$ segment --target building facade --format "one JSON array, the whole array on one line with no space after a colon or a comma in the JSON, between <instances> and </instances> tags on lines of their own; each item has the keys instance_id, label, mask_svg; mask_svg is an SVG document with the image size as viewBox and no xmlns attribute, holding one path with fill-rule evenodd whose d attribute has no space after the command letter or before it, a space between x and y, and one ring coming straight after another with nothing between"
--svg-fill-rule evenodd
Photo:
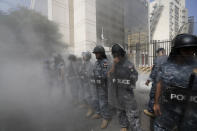
<instances>
[{"instance_id":1,"label":"building facade","mask_svg":"<svg viewBox=\"0 0 197 131\"><path fill-rule=\"evenodd\" d=\"M97 0L96 3L96 26L97 32L96 30L97 36L97 42L105 46L110 47L111 47L112 43L117 43L124 44L124 17L125 19L124 12L124 2L126 1L112 0Z\"/></svg>"},{"instance_id":2,"label":"building facade","mask_svg":"<svg viewBox=\"0 0 197 131\"><path fill-rule=\"evenodd\" d=\"M153 59L155 56L155 51L159 48L164 48L166 51L167 55L169 55L171 48L171 41L178 33L180 28L187 23L188 23L188 11L185 6L185 0L156 0L150 3L150 12L149 16L150 20L150 35L149 54L149 65L152 65L153 63Z\"/></svg>"},{"instance_id":3,"label":"building facade","mask_svg":"<svg viewBox=\"0 0 197 131\"><path fill-rule=\"evenodd\" d=\"M86 0L31 0L31 9L35 10L48 17L49 20L56 22L59 26L60 31L63 36L63 41L67 43L70 47L70 51L78 55L85 51L92 51L94 47L98 44L104 45L109 50L113 43L117 43L122 44L125 49L128 50L129 55L131 59L136 59L142 55L142 52L136 51L136 47L132 48L135 46L145 47L143 54L147 54L146 46L148 42L148 0Z\"/></svg>"},{"instance_id":4,"label":"building facade","mask_svg":"<svg viewBox=\"0 0 197 131\"><path fill-rule=\"evenodd\" d=\"M112 45L113 43L117 43L122 44L128 51L130 57L136 59L136 48L132 48L132 46L136 46L137 43L141 43L141 45L148 44L148 6L149 4L147 0L90 0L92 1L86 0L74 0L74 20L75 44L75 53L78 54L85 50L92 50L95 45L98 44L104 45L108 50ZM133 41L132 43L131 37L134 38L135 34L140 32L140 41ZM143 52L147 55L147 50ZM139 58L141 55L139 53Z\"/></svg>"},{"instance_id":5,"label":"building facade","mask_svg":"<svg viewBox=\"0 0 197 131\"><path fill-rule=\"evenodd\" d=\"M148 64L148 58L149 30L149 19L148 15L149 9L149 1L143 0L125 0L124 7L124 33L125 43L128 47L128 55L129 57L133 62L136 66L144 65Z\"/></svg>"},{"instance_id":6,"label":"building facade","mask_svg":"<svg viewBox=\"0 0 197 131\"><path fill-rule=\"evenodd\" d=\"M150 30L151 40L172 40L175 35L176 35L178 31L181 26L188 22L188 11L185 6L185 0L156 0L150 3Z\"/></svg>"},{"instance_id":7,"label":"building facade","mask_svg":"<svg viewBox=\"0 0 197 131\"><path fill-rule=\"evenodd\" d=\"M31 9L36 11L47 17L48 19L53 21L58 24L59 30L62 35L62 41L64 42L71 47L70 38L70 32L69 13L69 1L67 0L31 0L31 4L30 7ZM71 49L72 51L72 48Z\"/></svg>"},{"instance_id":8,"label":"building facade","mask_svg":"<svg viewBox=\"0 0 197 131\"><path fill-rule=\"evenodd\" d=\"M95 46L97 41L96 34L96 0L75 0L73 1L74 13L74 53L77 55L81 55L82 52L87 51L92 51L92 50Z\"/></svg>"}]
</instances>

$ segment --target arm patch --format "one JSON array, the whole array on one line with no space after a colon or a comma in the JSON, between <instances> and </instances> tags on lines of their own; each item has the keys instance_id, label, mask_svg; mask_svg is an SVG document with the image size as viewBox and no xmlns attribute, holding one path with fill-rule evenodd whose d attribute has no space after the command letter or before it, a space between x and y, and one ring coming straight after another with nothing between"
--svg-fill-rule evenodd
<instances>
[{"instance_id":1,"label":"arm patch","mask_svg":"<svg viewBox=\"0 0 197 131\"><path fill-rule=\"evenodd\" d=\"M103 67L106 68L108 67L108 63L106 61L104 64L103 62Z\"/></svg>"},{"instance_id":2,"label":"arm patch","mask_svg":"<svg viewBox=\"0 0 197 131\"><path fill-rule=\"evenodd\" d=\"M134 70L133 66L130 66L128 67L131 72L135 71Z\"/></svg>"}]
</instances>

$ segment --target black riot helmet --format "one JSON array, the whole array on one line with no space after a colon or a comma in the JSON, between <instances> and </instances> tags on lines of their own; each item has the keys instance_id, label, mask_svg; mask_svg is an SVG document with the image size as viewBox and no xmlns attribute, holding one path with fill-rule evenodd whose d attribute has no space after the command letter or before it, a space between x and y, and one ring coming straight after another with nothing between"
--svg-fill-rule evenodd
<instances>
[{"instance_id":1,"label":"black riot helmet","mask_svg":"<svg viewBox=\"0 0 197 131\"><path fill-rule=\"evenodd\" d=\"M76 59L77 59L75 55L71 54L68 56L68 60L72 61L76 61Z\"/></svg>"},{"instance_id":2,"label":"black riot helmet","mask_svg":"<svg viewBox=\"0 0 197 131\"><path fill-rule=\"evenodd\" d=\"M169 60L171 61L175 60L176 56L179 56L180 54L180 49L185 48L196 49L197 51L197 37L195 35L189 34L180 34L178 35L173 39L172 44L172 49L170 53L168 61Z\"/></svg>"},{"instance_id":3,"label":"black riot helmet","mask_svg":"<svg viewBox=\"0 0 197 131\"><path fill-rule=\"evenodd\" d=\"M82 55L85 59L87 61L89 61L91 58L91 54L88 50L87 52L83 52Z\"/></svg>"},{"instance_id":4,"label":"black riot helmet","mask_svg":"<svg viewBox=\"0 0 197 131\"><path fill-rule=\"evenodd\" d=\"M176 36L172 42L172 49L176 49L188 47L197 47L197 36L196 36L189 34L180 34Z\"/></svg>"},{"instance_id":5,"label":"black riot helmet","mask_svg":"<svg viewBox=\"0 0 197 131\"><path fill-rule=\"evenodd\" d=\"M94 55L96 53L102 53L100 54L105 53L105 50L103 46L98 45L98 46L95 47L93 51Z\"/></svg>"},{"instance_id":6,"label":"black riot helmet","mask_svg":"<svg viewBox=\"0 0 197 131\"><path fill-rule=\"evenodd\" d=\"M103 58L108 58L106 56L104 47L100 45L98 45L94 48L93 53L96 54L98 53L101 54L102 59Z\"/></svg>"},{"instance_id":7,"label":"black riot helmet","mask_svg":"<svg viewBox=\"0 0 197 131\"><path fill-rule=\"evenodd\" d=\"M117 56L121 56L124 57L126 53L126 51L122 48L124 47L120 47L122 46L118 44L114 44L112 47L112 51L111 49L113 57Z\"/></svg>"},{"instance_id":8,"label":"black riot helmet","mask_svg":"<svg viewBox=\"0 0 197 131\"><path fill-rule=\"evenodd\" d=\"M180 55L180 51L181 49L184 50L182 49L189 50L193 50L195 53L195 50L197 50L197 23L195 22L190 22L185 24L179 29L179 30L177 34L173 40L172 41L172 49L169 56L169 60L173 61L176 57ZM195 56L197 53L197 51L196 51Z\"/></svg>"}]
</instances>

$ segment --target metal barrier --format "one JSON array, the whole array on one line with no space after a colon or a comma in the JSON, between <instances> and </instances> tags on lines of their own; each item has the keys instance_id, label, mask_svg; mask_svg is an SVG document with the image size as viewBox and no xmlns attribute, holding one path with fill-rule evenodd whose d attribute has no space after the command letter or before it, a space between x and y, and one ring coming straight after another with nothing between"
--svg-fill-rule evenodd
<instances>
[{"instance_id":1,"label":"metal barrier","mask_svg":"<svg viewBox=\"0 0 197 131\"><path fill-rule=\"evenodd\" d=\"M136 66L137 67L144 65L148 65L148 44L142 44L138 43L134 45L130 45L128 48L128 56L129 58Z\"/></svg>"},{"instance_id":2,"label":"metal barrier","mask_svg":"<svg viewBox=\"0 0 197 131\"><path fill-rule=\"evenodd\" d=\"M157 40L159 41L154 40L150 42L149 47L149 65L152 66L153 65L153 61L156 56L156 52L158 48L164 48L166 51L166 55L169 55L171 50L171 41L161 41Z\"/></svg>"},{"instance_id":3,"label":"metal barrier","mask_svg":"<svg viewBox=\"0 0 197 131\"><path fill-rule=\"evenodd\" d=\"M168 56L171 50L171 41L158 41L154 40L147 44L141 44L139 43L128 46L128 55L129 59L133 62L138 69L142 69L144 71L150 71L153 64L153 61L156 56L156 52L158 48L164 48L166 51L166 53Z\"/></svg>"}]
</instances>

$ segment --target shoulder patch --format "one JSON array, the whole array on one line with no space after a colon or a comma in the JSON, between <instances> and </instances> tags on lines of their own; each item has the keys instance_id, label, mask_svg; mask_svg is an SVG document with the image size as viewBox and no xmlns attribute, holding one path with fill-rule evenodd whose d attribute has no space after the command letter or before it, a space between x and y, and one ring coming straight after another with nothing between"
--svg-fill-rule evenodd
<instances>
[{"instance_id":1,"label":"shoulder patch","mask_svg":"<svg viewBox=\"0 0 197 131\"><path fill-rule=\"evenodd\" d=\"M108 67L108 63L106 62L104 62L103 65L104 68L107 68Z\"/></svg>"},{"instance_id":2,"label":"shoulder patch","mask_svg":"<svg viewBox=\"0 0 197 131\"><path fill-rule=\"evenodd\" d=\"M133 67L129 67L130 71L133 72L134 71Z\"/></svg>"},{"instance_id":3,"label":"shoulder patch","mask_svg":"<svg viewBox=\"0 0 197 131\"><path fill-rule=\"evenodd\" d=\"M134 70L134 66L133 65L129 65L128 67L131 72L135 71Z\"/></svg>"}]
</instances>

